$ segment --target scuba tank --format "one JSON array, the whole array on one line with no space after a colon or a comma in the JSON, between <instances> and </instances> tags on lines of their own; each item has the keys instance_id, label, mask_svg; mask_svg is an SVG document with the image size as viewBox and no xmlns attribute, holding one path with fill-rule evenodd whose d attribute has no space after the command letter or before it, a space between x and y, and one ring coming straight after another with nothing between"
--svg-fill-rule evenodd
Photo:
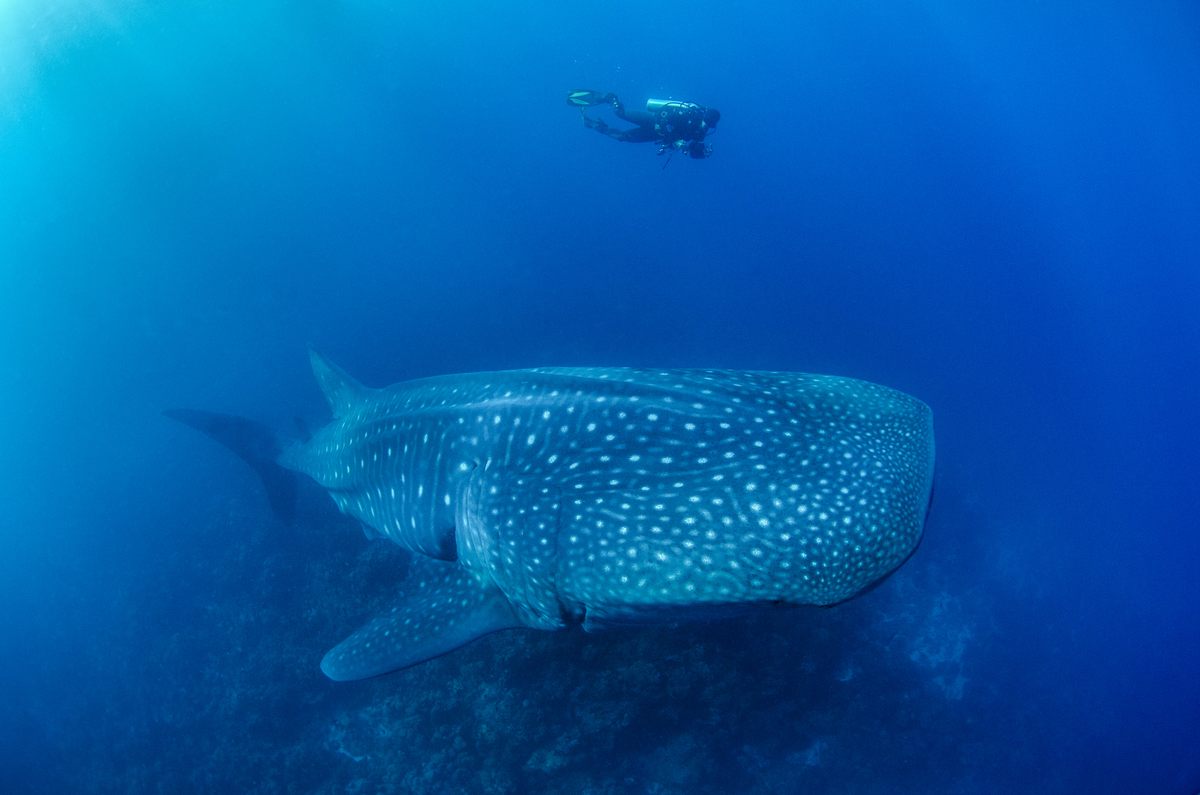
<instances>
[{"instance_id":1,"label":"scuba tank","mask_svg":"<svg viewBox=\"0 0 1200 795\"><path fill-rule=\"evenodd\" d=\"M698 107L693 103L667 99L649 99L646 103L646 111L656 115L661 111L671 106L682 109L690 107Z\"/></svg>"}]
</instances>

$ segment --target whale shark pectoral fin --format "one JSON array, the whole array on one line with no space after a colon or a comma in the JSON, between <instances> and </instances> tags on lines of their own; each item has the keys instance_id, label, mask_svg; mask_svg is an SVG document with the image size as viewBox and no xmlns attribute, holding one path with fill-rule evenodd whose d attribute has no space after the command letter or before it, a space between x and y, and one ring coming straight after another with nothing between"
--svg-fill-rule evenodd
<instances>
[{"instance_id":1,"label":"whale shark pectoral fin","mask_svg":"<svg viewBox=\"0 0 1200 795\"><path fill-rule=\"evenodd\" d=\"M366 624L328 652L320 664L325 675L336 681L363 679L407 667L444 654L492 632L521 626L503 594L496 588L483 585L461 565L416 557L412 562L402 598L391 610Z\"/></svg>"},{"instance_id":2,"label":"whale shark pectoral fin","mask_svg":"<svg viewBox=\"0 0 1200 795\"><path fill-rule=\"evenodd\" d=\"M312 370L322 392L326 398L335 417L344 416L360 403L371 390L363 385L325 357L310 348L309 353Z\"/></svg>"}]
</instances>

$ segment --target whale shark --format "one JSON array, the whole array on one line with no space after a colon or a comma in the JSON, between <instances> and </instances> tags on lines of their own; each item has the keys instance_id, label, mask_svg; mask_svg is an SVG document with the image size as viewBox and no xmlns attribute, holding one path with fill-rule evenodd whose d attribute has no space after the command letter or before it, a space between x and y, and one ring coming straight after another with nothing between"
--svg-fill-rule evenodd
<instances>
[{"instance_id":1,"label":"whale shark","mask_svg":"<svg viewBox=\"0 0 1200 795\"><path fill-rule=\"evenodd\" d=\"M580 625L584 630L718 616L760 606L833 606L870 588L904 563L920 542L932 492L935 453L931 409L914 397L884 386L845 377L801 373L696 369L544 368L430 377L377 389L364 386L314 351L311 365L334 417L307 440L284 444L250 422L198 411L167 412L232 447L262 475L277 509L287 502L286 472L311 479L371 535L388 539L413 553L407 577L397 584L394 604L326 653L320 667L331 680L356 680L398 670L444 654L492 631L521 627L551 630Z\"/></svg>"}]
</instances>

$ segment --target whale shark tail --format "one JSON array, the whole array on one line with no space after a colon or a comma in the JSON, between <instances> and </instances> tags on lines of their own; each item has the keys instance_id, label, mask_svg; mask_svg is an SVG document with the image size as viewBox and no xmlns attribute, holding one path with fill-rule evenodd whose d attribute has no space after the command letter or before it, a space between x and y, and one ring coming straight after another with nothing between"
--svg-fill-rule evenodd
<instances>
[{"instance_id":1,"label":"whale shark tail","mask_svg":"<svg viewBox=\"0 0 1200 795\"><path fill-rule=\"evenodd\" d=\"M281 450L280 441L272 430L260 423L242 417L192 409L172 409L163 411L163 415L201 432L228 448L251 467L263 483L269 503L277 518L286 524L291 524L295 516L297 497L297 475L277 463Z\"/></svg>"}]
</instances>

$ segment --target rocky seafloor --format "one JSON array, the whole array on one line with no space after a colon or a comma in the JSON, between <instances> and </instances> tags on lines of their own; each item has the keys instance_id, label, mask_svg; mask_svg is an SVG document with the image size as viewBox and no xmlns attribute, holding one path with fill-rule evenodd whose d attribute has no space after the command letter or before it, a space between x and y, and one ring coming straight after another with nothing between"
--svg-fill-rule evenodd
<instances>
[{"instance_id":1,"label":"rocky seafloor","mask_svg":"<svg viewBox=\"0 0 1200 795\"><path fill-rule=\"evenodd\" d=\"M580 793L811 792L893 793L1058 790L1062 784L1035 772L1047 748L1064 741L1052 729L1053 693L1028 698L1038 657L1027 644L1050 641L1030 606L1013 608L1009 585L977 574L991 567L986 545L947 544L948 533L982 533L979 521L960 512L929 530L936 534L900 572L866 595L830 609L778 609L711 623L659 626L602 633L506 631L424 664L363 683L329 683L317 669L321 654L385 604L406 563L405 554L387 542L368 542L344 524L329 527L321 512L291 528L265 521L249 492L237 498L214 496L187 544L167 545L141 586L113 595L114 628L98 632L80 663L71 709L16 698L30 747L47 748L20 779L51 790L86 792L576 792Z\"/></svg>"}]
</instances>

